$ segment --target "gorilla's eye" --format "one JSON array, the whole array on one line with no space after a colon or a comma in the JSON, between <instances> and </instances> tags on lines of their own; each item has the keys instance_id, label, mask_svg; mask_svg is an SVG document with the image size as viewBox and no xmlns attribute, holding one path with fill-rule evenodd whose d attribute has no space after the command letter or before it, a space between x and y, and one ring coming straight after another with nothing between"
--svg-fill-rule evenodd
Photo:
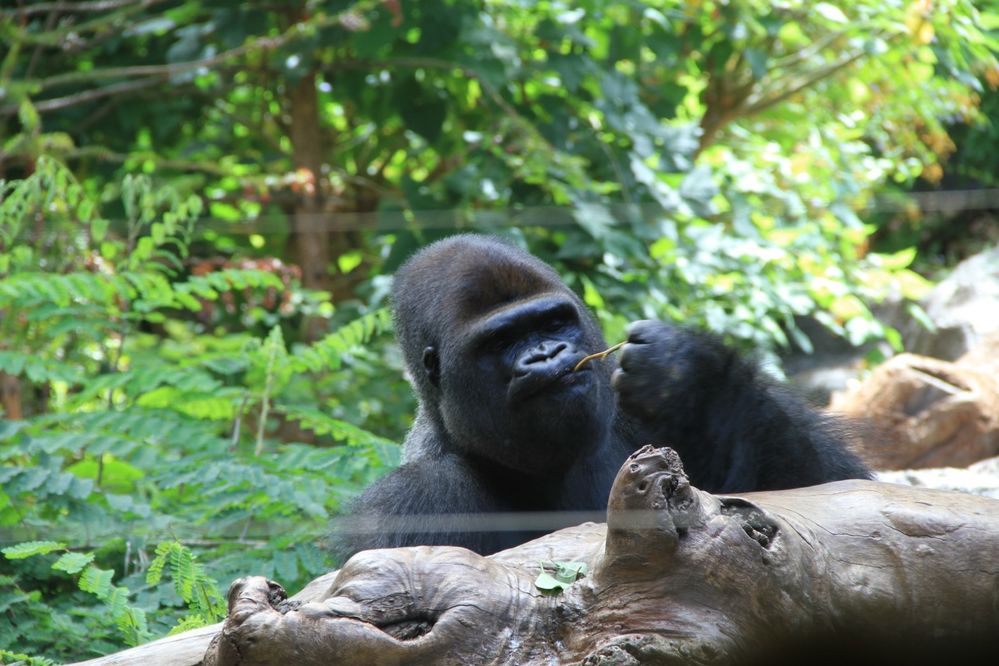
<instances>
[{"instance_id":1,"label":"gorilla's eye","mask_svg":"<svg viewBox=\"0 0 999 666\"><path fill-rule=\"evenodd\" d=\"M547 332L556 332L560 330L566 325L567 321L563 318L552 318L544 325L543 330Z\"/></svg>"},{"instance_id":2,"label":"gorilla's eye","mask_svg":"<svg viewBox=\"0 0 999 666\"><path fill-rule=\"evenodd\" d=\"M497 332L482 339L478 346L480 350L489 353L498 353L503 351L509 346L510 342L507 335Z\"/></svg>"}]
</instances>

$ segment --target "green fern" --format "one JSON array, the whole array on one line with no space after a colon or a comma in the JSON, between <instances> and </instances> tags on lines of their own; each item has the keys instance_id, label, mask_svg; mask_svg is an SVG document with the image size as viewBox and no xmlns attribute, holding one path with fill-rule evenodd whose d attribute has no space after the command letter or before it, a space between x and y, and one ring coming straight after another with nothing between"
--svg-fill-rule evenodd
<instances>
[{"instance_id":1,"label":"green fern","mask_svg":"<svg viewBox=\"0 0 999 666\"><path fill-rule=\"evenodd\" d=\"M184 393L192 393L215 394L221 387L221 383L210 374L197 368L187 368L168 365L164 363L148 363L141 366L99 376L89 381L85 389L75 397L74 404L81 405L110 391L120 391L126 395L135 398L165 386L173 387Z\"/></svg>"},{"instance_id":2,"label":"green fern","mask_svg":"<svg viewBox=\"0 0 999 666\"><path fill-rule=\"evenodd\" d=\"M313 407L288 405L279 405L278 409L289 419L297 422L304 428L312 431L320 435L328 435L339 441L352 445L369 444L385 444L395 446L395 443L343 420L334 418L323 412Z\"/></svg>"},{"instance_id":3,"label":"green fern","mask_svg":"<svg viewBox=\"0 0 999 666\"><path fill-rule=\"evenodd\" d=\"M73 574L81 572L77 584L80 590L91 594L102 601L115 624L129 645L137 645L147 640L150 636L145 613L142 609L132 606L128 603L130 592L127 587L113 585L114 570L101 568L92 562L95 557L93 553L68 552L61 555L51 566L52 570ZM49 541L26 542L2 550L7 559L17 559L50 554L60 550L67 550L64 543Z\"/></svg>"},{"instance_id":4,"label":"green fern","mask_svg":"<svg viewBox=\"0 0 999 666\"><path fill-rule=\"evenodd\" d=\"M342 363L342 354L353 348L367 343L376 335L391 329L392 323L390 311L386 308L380 308L353 321L311 345L296 352L290 359L294 372L323 372L340 368Z\"/></svg>"},{"instance_id":5,"label":"green fern","mask_svg":"<svg viewBox=\"0 0 999 666\"><path fill-rule=\"evenodd\" d=\"M33 657L26 654L0 649L0 664L7 666L56 666L58 662L46 658L38 657Z\"/></svg>"},{"instance_id":6,"label":"green fern","mask_svg":"<svg viewBox=\"0 0 999 666\"><path fill-rule=\"evenodd\" d=\"M173 284L173 289L177 295L187 295L208 300L215 300L221 292L269 288L283 290L285 285L280 278L272 272L256 269L244 269L231 268L208 273L203 275L190 277L187 281Z\"/></svg>"},{"instance_id":7,"label":"green fern","mask_svg":"<svg viewBox=\"0 0 999 666\"><path fill-rule=\"evenodd\" d=\"M86 566L94 560L94 555L91 553L83 553L71 552L63 555L52 565L52 569L71 574L79 573Z\"/></svg>"},{"instance_id":8,"label":"green fern","mask_svg":"<svg viewBox=\"0 0 999 666\"><path fill-rule=\"evenodd\" d=\"M27 179L5 183L0 186L0 240L7 247L19 236L25 223L38 208L50 208L56 197L62 197L67 200L79 202L85 198L82 188L68 169L58 161L47 156L40 156L34 166L33 172ZM93 211L92 207L82 207L78 212L80 221L89 224Z\"/></svg>"},{"instance_id":9,"label":"green fern","mask_svg":"<svg viewBox=\"0 0 999 666\"><path fill-rule=\"evenodd\" d=\"M287 276L260 269L228 268L198 276L186 273L200 200L182 197L147 177L128 178L120 186L126 226L101 218L102 203L57 162L42 158L30 178L0 185L0 372L17 379L24 402L24 419L0 422L0 525L16 525L19 534L59 534L65 542L39 541L9 546L7 560L48 557L52 571L8 561L12 575L0 580L19 591L7 611L15 621L9 632L0 627L0 647L45 650L60 640L59 654L80 653L97 642L135 644L150 636L149 626L197 627L225 616L225 600L209 571L262 571L281 575L288 584L299 584L331 565L316 549L306 559L303 548L325 530L329 513L367 481L398 462L398 445L327 411L339 409L348 360L364 374L369 353L361 348L392 325L384 308L353 321L314 344L286 346L301 319L333 310L326 297L286 283ZM348 445L333 448L289 443L276 425L289 420ZM159 545L148 572L139 572L149 545L172 533L198 534L198 542L211 544L196 553L176 541ZM263 296L292 292L291 311L272 312L253 306ZM221 299L239 309L236 317L190 316ZM135 577L148 575L151 587L143 587L142 609L130 602ZM58 631L32 624L34 617L70 617ZM233 534L247 534L260 548L234 547ZM79 589L91 598L91 607L68 615L66 608L81 609ZM38 214L45 213L44 243L36 237ZM309 373L308 381L293 381L299 373ZM176 608L178 595L187 609Z\"/></svg>"},{"instance_id":10,"label":"green fern","mask_svg":"<svg viewBox=\"0 0 999 666\"><path fill-rule=\"evenodd\" d=\"M112 583L114 571L110 570L102 569L92 564L84 569L78 583L81 590L92 594L103 601L108 600L113 588Z\"/></svg>"},{"instance_id":11,"label":"green fern","mask_svg":"<svg viewBox=\"0 0 999 666\"><path fill-rule=\"evenodd\" d=\"M178 541L165 541L157 546L156 555L149 567L146 578L147 584L156 585L161 581L164 573L168 570L172 579L175 592L193 612L187 617L187 626L196 621L192 616L197 616L203 623L197 626L217 621L225 616L226 610L225 603L219 591L217 582L206 574L203 567L197 562L193 552Z\"/></svg>"},{"instance_id":12,"label":"green fern","mask_svg":"<svg viewBox=\"0 0 999 666\"><path fill-rule=\"evenodd\" d=\"M218 425L209 421L192 418L174 410L131 406L118 410L88 412L56 413L37 418L34 422L47 428L68 429L80 434L117 439L117 446L126 446L126 442L148 443L153 442L170 442L182 445L185 450L216 451L227 444L226 440L218 436ZM87 446L87 450L101 450L119 455L126 452L113 446L101 446L97 441ZM100 449L90 449L96 445Z\"/></svg>"},{"instance_id":13,"label":"green fern","mask_svg":"<svg viewBox=\"0 0 999 666\"><path fill-rule=\"evenodd\" d=\"M67 307L75 303L86 302L108 307L115 306L119 299L132 300L139 294L126 276L81 272L62 274L22 272L0 280L0 306L16 308L32 308L50 304L60 307Z\"/></svg>"},{"instance_id":14,"label":"green fern","mask_svg":"<svg viewBox=\"0 0 999 666\"><path fill-rule=\"evenodd\" d=\"M24 376L29 380L36 383L43 383L57 381L73 385L83 384L86 376L78 368L46 358L41 358L36 355L17 352L0 350L0 371L15 376Z\"/></svg>"},{"instance_id":15,"label":"green fern","mask_svg":"<svg viewBox=\"0 0 999 666\"><path fill-rule=\"evenodd\" d=\"M38 555L42 555L61 550L66 549L66 544L61 542L49 541L32 541L5 548L1 551L7 559L13 560L18 559L22 559Z\"/></svg>"}]
</instances>

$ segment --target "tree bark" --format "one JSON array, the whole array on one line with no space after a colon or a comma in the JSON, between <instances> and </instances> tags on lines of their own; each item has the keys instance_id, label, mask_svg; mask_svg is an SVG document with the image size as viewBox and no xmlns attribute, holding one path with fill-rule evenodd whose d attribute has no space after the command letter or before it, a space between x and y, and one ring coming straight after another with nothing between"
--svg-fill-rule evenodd
<instances>
[{"instance_id":1,"label":"tree bark","mask_svg":"<svg viewBox=\"0 0 999 666\"><path fill-rule=\"evenodd\" d=\"M645 447L624 463L611 492L606 525L590 523L564 530L487 558L455 547L421 547L366 551L351 558L340 571L319 579L290 601L278 585L261 577L241 578L229 588L229 616L205 653L204 666L377 664L691 664L812 662L832 657L847 663L967 660L999 649L999 501L976 496L865 481L846 481L798 490L716 496L691 488L675 451ZM533 584L542 562L584 561L589 572L559 594L544 593ZM193 664L197 661L149 660L145 664ZM91 664L140 663L104 659Z\"/></svg>"},{"instance_id":2,"label":"tree bark","mask_svg":"<svg viewBox=\"0 0 999 666\"><path fill-rule=\"evenodd\" d=\"M19 420L23 418L22 404L20 392L20 383L17 376L0 371L0 406L5 419L10 420Z\"/></svg>"},{"instance_id":3,"label":"tree bark","mask_svg":"<svg viewBox=\"0 0 999 666\"><path fill-rule=\"evenodd\" d=\"M289 137L292 148L292 160L298 176L297 196L292 213L292 241L294 257L301 269L303 285L307 288L328 292L334 304L351 298L355 287L363 280L364 271L356 270L346 275L338 273L332 263L340 256L352 250L364 248L359 231L343 220L353 217L348 213L369 213L377 209L379 199L376 190L357 184L352 185L349 194L333 192L324 170L326 165L333 161L327 151L332 142L322 127L317 89L317 72L311 71L290 88L288 100L291 118ZM317 316L306 320L303 328L307 340L316 340L326 332L326 322Z\"/></svg>"},{"instance_id":4,"label":"tree bark","mask_svg":"<svg viewBox=\"0 0 999 666\"><path fill-rule=\"evenodd\" d=\"M332 257L330 242L330 232L324 212L323 196L326 189L323 184L323 134L320 124L315 72L309 72L293 85L289 93L291 122L289 131L294 167L304 182L299 183L298 198L293 214L292 224L295 255L302 271L303 284L306 288L332 292L332 280L329 270ZM321 336L322 319L312 318L305 322L306 339L315 340Z\"/></svg>"}]
</instances>

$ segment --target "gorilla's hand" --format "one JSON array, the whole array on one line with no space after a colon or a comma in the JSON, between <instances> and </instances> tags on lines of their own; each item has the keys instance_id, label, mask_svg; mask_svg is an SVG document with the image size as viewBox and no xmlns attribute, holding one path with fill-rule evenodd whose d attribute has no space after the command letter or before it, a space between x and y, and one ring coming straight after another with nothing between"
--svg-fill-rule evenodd
<instances>
[{"instance_id":1,"label":"gorilla's hand","mask_svg":"<svg viewBox=\"0 0 999 666\"><path fill-rule=\"evenodd\" d=\"M725 350L708 337L657 321L641 320L632 323L628 328L628 339L622 350L618 367L612 375L612 384L619 394L619 405L626 412L646 420L659 421L665 409L674 409L700 400L703 388L715 382L724 365Z\"/></svg>"}]
</instances>

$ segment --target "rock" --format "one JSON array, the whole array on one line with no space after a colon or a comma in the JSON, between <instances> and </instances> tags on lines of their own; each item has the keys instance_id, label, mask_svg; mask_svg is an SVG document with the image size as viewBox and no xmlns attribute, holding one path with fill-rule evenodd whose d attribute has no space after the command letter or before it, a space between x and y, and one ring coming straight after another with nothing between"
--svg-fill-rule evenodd
<instances>
[{"instance_id":1,"label":"rock","mask_svg":"<svg viewBox=\"0 0 999 666\"><path fill-rule=\"evenodd\" d=\"M900 323L898 327L903 336L905 347L909 352L949 360L955 360L975 347L982 338L992 334L999 334L999 246L971 257L957 265L950 275L937 284L920 304L935 325L936 331L931 331L911 319Z\"/></svg>"}]
</instances>

